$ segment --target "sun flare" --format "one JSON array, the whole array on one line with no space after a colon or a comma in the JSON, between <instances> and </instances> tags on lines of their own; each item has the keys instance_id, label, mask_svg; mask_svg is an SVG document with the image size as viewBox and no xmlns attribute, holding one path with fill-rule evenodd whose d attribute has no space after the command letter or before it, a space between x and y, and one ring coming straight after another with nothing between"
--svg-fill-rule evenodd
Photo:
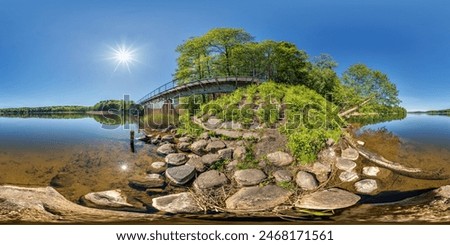
<instances>
[{"instance_id":1,"label":"sun flare","mask_svg":"<svg viewBox=\"0 0 450 245\"><path fill-rule=\"evenodd\" d=\"M121 45L116 45L116 48L110 47L111 51L112 51L112 55L111 59L115 60L116 62L116 66L114 70L115 73L119 67L120 66L125 66L130 73L131 71L130 67L133 63L137 62L136 56L136 52L137 50L132 48L131 46L128 47L124 44Z\"/></svg>"}]
</instances>

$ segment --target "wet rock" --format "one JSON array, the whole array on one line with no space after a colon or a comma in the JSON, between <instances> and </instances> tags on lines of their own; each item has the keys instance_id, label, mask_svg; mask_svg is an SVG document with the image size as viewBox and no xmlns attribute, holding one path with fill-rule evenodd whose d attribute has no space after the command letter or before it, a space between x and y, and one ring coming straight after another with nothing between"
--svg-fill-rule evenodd
<instances>
[{"instance_id":1,"label":"wet rock","mask_svg":"<svg viewBox=\"0 0 450 245\"><path fill-rule=\"evenodd\" d=\"M360 181L359 181L354 184L355 187L357 192L362 193L368 194L373 192L378 188L376 180L370 179L365 179Z\"/></svg>"},{"instance_id":2,"label":"wet rock","mask_svg":"<svg viewBox=\"0 0 450 245\"><path fill-rule=\"evenodd\" d=\"M177 144L177 148L181 151L185 152L189 152L191 151L190 147L190 143L185 142L181 142Z\"/></svg>"},{"instance_id":3,"label":"wet rock","mask_svg":"<svg viewBox=\"0 0 450 245\"><path fill-rule=\"evenodd\" d=\"M215 140L217 141L211 141L206 147L206 151L212 153L216 153L218 150L226 148L226 146L224 142L220 140Z\"/></svg>"},{"instance_id":4,"label":"wet rock","mask_svg":"<svg viewBox=\"0 0 450 245\"><path fill-rule=\"evenodd\" d=\"M230 148L225 148L227 149L222 149L218 151L218 154L220 159L231 160L233 159L234 149Z\"/></svg>"},{"instance_id":5,"label":"wet rock","mask_svg":"<svg viewBox=\"0 0 450 245\"><path fill-rule=\"evenodd\" d=\"M179 138L179 142L190 143L192 142L192 138L188 136L183 137Z\"/></svg>"},{"instance_id":6,"label":"wet rock","mask_svg":"<svg viewBox=\"0 0 450 245\"><path fill-rule=\"evenodd\" d=\"M220 135L233 139L238 139L242 137L243 135L243 133L239 131L226 130L222 129L216 129L214 132L219 135Z\"/></svg>"},{"instance_id":7,"label":"wet rock","mask_svg":"<svg viewBox=\"0 0 450 245\"><path fill-rule=\"evenodd\" d=\"M373 176L373 177L377 176L380 171L381 170L377 167L373 166L368 166L370 167L364 167L363 170L363 174L367 176Z\"/></svg>"},{"instance_id":8,"label":"wet rock","mask_svg":"<svg viewBox=\"0 0 450 245\"><path fill-rule=\"evenodd\" d=\"M289 191L280 187L273 185L269 185L262 187L257 186L251 187L245 187L241 189L233 195L226 200L226 206L228 209L239 210L250 210L254 211L271 209L287 201L292 193Z\"/></svg>"},{"instance_id":9,"label":"wet rock","mask_svg":"<svg viewBox=\"0 0 450 245\"><path fill-rule=\"evenodd\" d=\"M246 153L246 148L243 146L238 146L234 149L233 158L234 159L243 159Z\"/></svg>"},{"instance_id":10,"label":"wet rock","mask_svg":"<svg viewBox=\"0 0 450 245\"><path fill-rule=\"evenodd\" d=\"M53 187L68 187L73 185L76 181L73 175L68 173L59 173L51 179L50 184Z\"/></svg>"},{"instance_id":11,"label":"wet rock","mask_svg":"<svg viewBox=\"0 0 450 245\"><path fill-rule=\"evenodd\" d=\"M241 186L249 186L256 185L260 183L265 180L267 176L266 176L264 172L258 169L248 169L244 170L238 170L234 173L233 177L240 187Z\"/></svg>"},{"instance_id":12,"label":"wet rock","mask_svg":"<svg viewBox=\"0 0 450 245\"><path fill-rule=\"evenodd\" d=\"M186 154L184 153L170 153L172 154L168 154L165 158L165 162L169 164L170 165L177 166L185 164L188 160L188 158Z\"/></svg>"},{"instance_id":13,"label":"wet rock","mask_svg":"<svg viewBox=\"0 0 450 245\"><path fill-rule=\"evenodd\" d=\"M318 162L316 162L312 165L311 172L315 175L317 180L322 183L323 182L325 182L328 178L331 171L331 166L329 165Z\"/></svg>"},{"instance_id":14,"label":"wet rock","mask_svg":"<svg viewBox=\"0 0 450 245\"><path fill-rule=\"evenodd\" d=\"M168 165L164 162L154 162L150 165L150 169L147 171L153 173L159 173L157 174L164 172L166 170L167 166Z\"/></svg>"},{"instance_id":15,"label":"wet rock","mask_svg":"<svg viewBox=\"0 0 450 245\"><path fill-rule=\"evenodd\" d=\"M81 202L84 204L89 207L104 208L126 208L133 207L133 205L132 205L127 202L127 198L122 192L119 188L115 190L111 190L99 192L95 192L89 193L85 195L81 198Z\"/></svg>"},{"instance_id":16,"label":"wet rock","mask_svg":"<svg viewBox=\"0 0 450 245\"><path fill-rule=\"evenodd\" d=\"M225 174L218 172L220 171L214 170L210 170L199 175L195 181L194 182L194 187L198 189L208 189L220 187L228 183L229 181Z\"/></svg>"},{"instance_id":17,"label":"wet rock","mask_svg":"<svg viewBox=\"0 0 450 245\"><path fill-rule=\"evenodd\" d=\"M273 178L274 176L275 180L277 183L282 182L287 182L292 181L293 177L291 173L287 170L278 170L273 173Z\"/></svg>"},{"instance_id":18,"label":"wet rock","mask_svg":"<svg viewBox=\"0 0 450 245\"><path fill-rule=\"evenodd\" d=\"M354 194L347 191L336 188L332 188L326 190L314 192L314 193L307 194L299 198L295 204L296 207L300 208L318 210L330 210L346 208L354 205L360 200L359 196Z\"/></svg>"},{"instance_id":19,"label":"wet rock","mask_svg":"<svg viewBox=\"0 0 450 245\"><path fill-rule=\"evenodd\" d=\"M201 161L207 166L210 166L217 162L221 160L219 155L217 154L206 154L201 157Z\"/></svg>"},{"instance_id":20,"label":"wet rock","mask_svg":"<svg viewBox=\"0 0 450 245\"><path fill-rule=\"evenodd\" d=\"M350 148L346 148L348 149L343 150L341 154L341 157L345 159L351 160L353 161L358 159L359 155L359 154L356 149Z\"/></svg>"},{"instance_id":21,"label":"wet rock","mask_svg":"<svg viewBox=\"0 0 450 245\"><path fill-rule=\"evenodd\" d=\"M206 153L206 151L205 149L208 144L208 141L203 139L197 141L192 144L191 144L190 148L192 152L198 155L202 155Z\"/></svg>"},{"instance_id":22,"label":"wet rock","mask_svg":"<svg viewBox=\"0 0 450 245\"><path fill-rule=\"evenodd\" d=\"M337 157L336 153L334 149L330 147L327 148L322 150L321 150L318 155L318 160L322 163L328 165L334 165L336 161L336 157Z\"/></svg>"},{"instance_id":23,"label":"wet rock","mask_svg":"<svg viewBox=\"0 0 450 245\"><path fill-rule=\"evenodd\" d=\"M173 143L175 142L175 139L173 135L166 135L162 137L161 140L162 142L166 142Z\"/></svg>"},{"instance_id":24,"label":"wet rock","mask_svg":"<svg viewBox=\"0 0 450 245\"><path fill-rule=\"evenodd\" d=\"M356 163L350 160L343 158L337 158L337 160L336 167L341 170L351 172L357 165Z\"/></svg>"},{"instance_id":25,"label":"wet rock","mask_svg":"<svg viewBox=\"0 0 450 245\"><path fill-rule=\"evenodd\" d=\"M193 193L187 192L175 194L154 198L152 200L152 206L157 209L166 212L175 214L180 213L198 213L202 211L201 207L197 203L195 199L192 194Z\"/></svg>"},{"instance_id":26,"label":"wet rock","mask_svg":"<svg viewBox=\"0 0 450 245\"><path fill-rule=\"evenodd\" d=\"M268 154L267 157L268 161L272 163L274 165L280 167L290 165L294 160L294 159L290 154L283 152L279 151Z\"/></svg>"},{"instance_id":27,"label":"wet rock","mask_svg":"<svg viewBox=\"0 0 450 245\"><path fill-rule=\"evenodd\" d=\"M315 177L310 173L303 171L299 171L296 176L296 182L299 187L305 190L314 190L318 187L318 183Z\"/></svg>"},{"instance_id":28,"label":"wet rock","mask_svg":"<svg viewBox=\"0 0 450 245\"><path fill-rule=\"evenodd\" d=\"M329 147L334 145L335 144L335 140L331 138L328 138L326 141L326 145L329 146Z\"/></svg>"},{"instance_id":29,"label":"wet rock","mask_svg":"<svg viewBox=\"0 0 450 245\"><path fill-rule=\"evenodd\" d=\"M166 177L173 183L177 185L183 185L190 181L195 175L195 169L193 166L187 165L184 165L180 166L174 167L166 169Z\"/></svg>"},{"instance_id":30,"label":"wet rock","mask_svg":"<svg viewBox=\"0 0 450 245\"><path fill-rule=\"evenodd\" d=\"M134 188L139 189L159 188L164 186L165 185L165 181L163 177L159 174L149 174L145 176L140 176L134 177L129 179L129 185Z\"/></svg>"},{"instance_id":31,"label":"wet rock","mask_svg":"<svg viewBox=\"0 0 450 245\"><path fill-rule=\"evenodd\" d=\"M356 172L352 172L344 171L340 173L339 178L342 182L352 182L358 180L359 178L358 174Z\"/></svg>"},{"instance_id":32,"label":"wet rock","mask_svg":"<svg viewBox=\"0 0 450 245\"><path fill-rule=\"evenodd\" d=\"M165 144L163 145L159 147L158 146L157 152L159 155L163 155L164 156L172 153L176 153L177 150L176 149L175 145L171 144Z\"/></svg>"},{"instance_id":33,"label":"wet rock","mask_svg":"<svg viewBox=\"0 0 450 245\"><path fill-rule=\"evenodd\" d=\"M260 140L260 135L259 137L258 133L252 132L247 132L245 133L244 133L242 137L244 138L242 139L249 140Z\"/></svg>"},{"instance_id":34,"label":"wet rock","mask_svg":"<svg viewBox=\"0 0 450 245\"><path fill-rule=\"evenodd\" d=\"M188 165L193 166L196 170L198 172L204 172L207 168L208 166L203 163L201 157L197 155L191 154L190 156L189 154L189 159L186 163L186 165Z\"/></svg>"}]
</instances>

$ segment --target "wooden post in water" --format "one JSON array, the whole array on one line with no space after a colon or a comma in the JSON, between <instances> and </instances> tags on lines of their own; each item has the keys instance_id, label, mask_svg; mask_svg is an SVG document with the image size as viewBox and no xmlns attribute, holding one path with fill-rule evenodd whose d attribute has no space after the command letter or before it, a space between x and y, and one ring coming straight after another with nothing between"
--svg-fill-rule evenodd
<instances>
[{"instance_id":1,"label":"wooden post in water","mask_svg":"<svg viewBox=\"0 0 450 245\"><path fill-rule=\"evenodd\" d=\"M131 152L135 153L133 152L135 152L134 142L135 132L134 130L130 130L130 148Z\"/></svg>"}]
</instances>

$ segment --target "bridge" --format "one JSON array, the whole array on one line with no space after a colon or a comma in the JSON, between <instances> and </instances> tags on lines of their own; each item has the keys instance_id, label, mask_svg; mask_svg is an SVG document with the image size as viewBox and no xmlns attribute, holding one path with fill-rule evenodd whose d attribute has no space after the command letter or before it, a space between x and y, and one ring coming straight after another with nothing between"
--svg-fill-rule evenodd
<instances>
[{"instance_id":1,"label":"bridge","mask_svg":"<svg viewBox=\"0 0 450 245\"><path fill-rule=\"evenodd\" d=\"M178 84L178 80L174 80L161 86L157 88L140 99L137 103L144 106L149 104L156 103L167 100L180 97L184 97L192 95L201 94L228 93L232 92L238 88L246 86L252 84L258 84L262 82L260 79L253 77L235 76L237 77L221 77L198 80L187 83L182 84Z\"/></svg>"}]
</instances>

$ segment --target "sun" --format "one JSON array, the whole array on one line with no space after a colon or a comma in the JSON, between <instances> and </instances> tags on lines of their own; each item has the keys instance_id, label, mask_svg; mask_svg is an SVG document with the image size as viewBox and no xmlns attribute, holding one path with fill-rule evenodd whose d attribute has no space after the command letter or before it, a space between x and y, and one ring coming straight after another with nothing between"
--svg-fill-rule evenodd
<instances>
[{"instance_id":1,"label":"sun","mask_svg":"<svg viewBox=\"0 0 450 245\"><path fill-rule=\"evenodd\" d=\"M120 44L122 45L116 45L116 47L115 48L111 47L110 48L112 52L112 57L110 58L116 61L116 66L114 70L114 73L121 66L122 66L126 67L129 72L131 73L131 71L130 67L133 63L137 62L136 56L136 52L137 50L132 48L132 46L128 46L128 47L124 44Z\"/></svg>"}]
</instances>

